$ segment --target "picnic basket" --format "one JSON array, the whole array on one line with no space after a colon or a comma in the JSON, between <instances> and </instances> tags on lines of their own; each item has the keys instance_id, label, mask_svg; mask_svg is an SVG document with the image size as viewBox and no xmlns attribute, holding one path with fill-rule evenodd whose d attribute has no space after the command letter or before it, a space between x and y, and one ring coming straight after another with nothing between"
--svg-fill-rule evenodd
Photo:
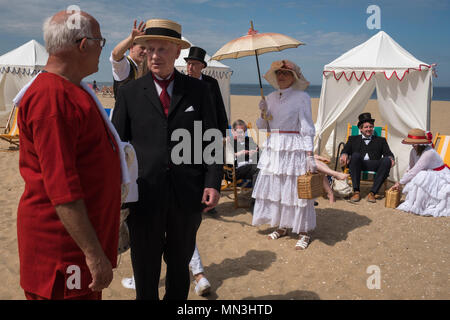
<instances>
[{"instance_id":1,"label":"picnic basket","mask_svg":"<svg viewBox=\"0 0 450 320\"><path fill-rule=\"evenodd\" d=\"M298 197L301 199L313 199L318 197L323 194L323 178L322 174L316 173L312 173L308 171L307 173L298 177L297 180Z\"/></svg>"},{"instance_id":2,"label":"picnic basket","mask_svg":"<svg viewBox=\"0 0 450 320\"><path fill-rule=\"evenodd\" d=\"M401 193L399 190L386 190L385 205L386 208L397 208L400 203Z\"/></svg>"}]
</instances>

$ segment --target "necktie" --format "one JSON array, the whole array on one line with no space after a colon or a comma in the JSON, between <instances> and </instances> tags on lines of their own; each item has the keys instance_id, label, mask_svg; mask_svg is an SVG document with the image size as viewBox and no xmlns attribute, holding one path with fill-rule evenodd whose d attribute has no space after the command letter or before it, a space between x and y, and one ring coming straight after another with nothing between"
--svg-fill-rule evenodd
<instances>
[{"instance_id":1,"label":"necktie","mask_svg":"<svg viewBox=\"0 0 450 320\"><path fill-rule=\"evenodd\" d=\"M157 79L155 75L152 74L153 78L158 84L162 89L161 93L159 97L162 105L163 106L163 110L166 116L168 116L168 114L170 103L170 97L167 91L167 88L171 82L174 78L174 73L172 73L172 75L169 79L165 80L161 80Z\"/></svg>"}]
</instances>

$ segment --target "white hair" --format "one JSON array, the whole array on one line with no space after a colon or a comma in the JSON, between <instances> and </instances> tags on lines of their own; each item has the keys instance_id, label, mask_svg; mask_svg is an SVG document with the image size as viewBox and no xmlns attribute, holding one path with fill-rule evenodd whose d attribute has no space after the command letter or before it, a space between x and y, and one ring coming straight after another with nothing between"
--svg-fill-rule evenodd
<instances>
[{"instance_id":1,"label":"white hair","mask_svg":"<svg viewBox=\"0 0 450 320\"><path fill-rule=\"evenodd\" d=\"M77 12L75 18L74 15L69 16L62 20L58 21L53 20L53 16L46 19L43 25L43 29L45 45L47 51L50 55L69 48L76 45L76 41L84 37L92 37L92 25L91 20Z\"/></svg>"}]
</instances>

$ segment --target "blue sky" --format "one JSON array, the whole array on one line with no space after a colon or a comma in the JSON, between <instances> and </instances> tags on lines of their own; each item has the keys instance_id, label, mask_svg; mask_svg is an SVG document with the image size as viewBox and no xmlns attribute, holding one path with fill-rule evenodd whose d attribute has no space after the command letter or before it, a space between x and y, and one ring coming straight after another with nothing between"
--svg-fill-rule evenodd
<instances>
[{"instance_id":1,"label":"blue sky","mask_svg":"<svg viewBox=\"0 0 450 320\"><path fill-rule=\"evenodd\" d=\"M182 25L183 35L195 45L202 47L212 56L224 43L246 34L252 19L258 32L276 32L288 35L306 43L306 45L276 53L268 53L260 56L260 65L262 74L268 69L272 61L285 58L293 61L301 67L306 78L313 84L321 84L323 66L332 61L348 50L368 39L380 30L368 30L366 22L370 15L366 13L367 6L376 5L381 8L381 29L387 33L405 49L418 59L426 63L437 63L438 78L433 79L435 86L450 86L450 1L444 0L372 1L332 0L303 1L229 0L157 0L135 1L103 0L92 1L34 0L0 0L0 55L5 53L32 39L43 44L42 31L42 24L45 18L61 10L65 10L71 5L76 5L96 18L100 23L103 36L108 40L102 54L98 73L90 76L86 80L112 81L111 69L108 59L111 51L116 44L130 33L134 18L145 21L152 18L166 18L176 21ZM235 59L221 61L233 69L232 83L258 83L255 57Z\"/></svg>"}]
</instances>

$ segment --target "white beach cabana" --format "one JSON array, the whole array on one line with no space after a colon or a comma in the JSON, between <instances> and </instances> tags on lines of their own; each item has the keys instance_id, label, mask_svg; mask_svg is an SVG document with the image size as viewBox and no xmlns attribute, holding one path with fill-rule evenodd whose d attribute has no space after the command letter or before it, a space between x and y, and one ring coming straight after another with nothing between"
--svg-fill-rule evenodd
<instances>
[{"instance_id":1,"label":"white beach cabana","mask_svg":"<svg viewBox=\"0 0 450 320\"><path fill-rule=\"evenodd\" d=\"M205 60L207 63L207 67L202 70L202 74L203 73L214 78L218 81L224 103L228 118L229 120L231 115L230 104L230 84L231 76L233 72L230 67L223 64L219 62L214 60L210 60L211 57L206 53ZM184 58L189 55L189 49L182 49L179 58L175 62L175 66L177 70L185 74L186 74L186 62ZM183 40L190 42L189 40L183 37ZM191 43L192 46L196 46L195 45Z\"/></svg>"},{"instance_id":2,"label":"white beach cabana","mask_svg":"<svg viewBox=\"0 0 450 320\"><path fill-rule=\"evenodd\" d=\"M374 90L376 89L379 109L382 119L376 119L375 125L387 124L389 133L388 143L396 158L396 165L391 171L390 180L398 181L408 167L410 147L401 144L402 137L412 128L430 129L430 108L432 96L432 66L417 59L404 49L382 30L368 40L347 52L324 67L321 93L316 124L315 150L319 152L324 151L330 156L335 155L337 143L344 141L346 136L347 123L356 124L359 114L363 112ZM323 141L325 131L332 130L327 142Z\"/></svg>"},{"instance_id":3,"label":"white beach cabana","mask_svg":"<svg viewBox=\"0 0 450 320\"><path fill-rule=\"evenodd\" d=\"M9 112L12 108L13 104L12 100L24 85L28 83L46 64L48 58L48 54L43 46L34 40L30 40L30 41L19 47L1 56L0 57L0 115Z\"/></svg>"}]
</instances>

